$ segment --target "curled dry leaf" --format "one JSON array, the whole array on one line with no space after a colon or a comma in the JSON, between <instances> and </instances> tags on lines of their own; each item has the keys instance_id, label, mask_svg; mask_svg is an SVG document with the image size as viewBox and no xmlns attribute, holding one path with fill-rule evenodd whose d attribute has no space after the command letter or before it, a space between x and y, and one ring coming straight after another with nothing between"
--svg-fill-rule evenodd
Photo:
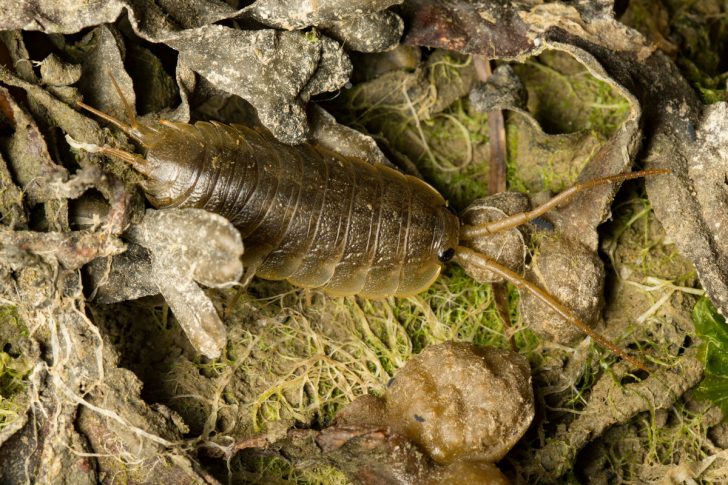
<instances>
[{"instance_id":1,"label":"curled dry leaf","mask_svg":"<svg viewBox=\"0 0 728 485\"><path fill-rule=\"evenodd\" d=\"M515 228L472 240L467 242L467 246L480 252L518 273L523 271L525 263L527 250L525 236L526 226L520 226ZM483 224L502 219L511 215L529 210L531 206L526 195L516 192L503 192L498 194L475 200L463 213L461 219L463 224L472 225ZM475 267L466 267L465 270L468 275L480 283L493 282L504 282L503 278L494 274L490 271Z\"/></svg>"},{"instance_id":2,"label":"curled dry leaf","mask_svg":"<svg viewBox=\"0 0 728 485\"><path fill-rule=\"evenodd\" d=\"M311 26L358 17L364 14L371 14L402 2L402 0L321 0L316 2L314 6L309 0L258 0L244 10L246 15L264 24L289 30L300 29Z\"/></svg>"},{"instance_id":3,"label":"curled dry leaf","mask_svg":"<svg viewBox=\"0 0 728 485\"><path fill-rule=\"evenodd\" d=\"M66 86L74 84L80 80L82 73L82 67L78 64L70 64L63 61L55 54L51 52L40 64L40 72L43 83L54 86Z\"/></svg>"},{"instance_id":4,"label":"curled dry leaf","mask_svg":"<svg viewBox=\"0 0 728 485\"><path fill-rule=\"evenodd\" d=\"M0 154L0 221L11 229L27 227L27 217L23 205L23 194L21 190L15 183L7 167L7 164Z\"/></svg>"},{"instance_id":5,"label":"curled dry leaf","mask_svg":"<svg viewBox=\"0 0 728 485\"><path fill-rule=\"evenodd\" d=\"M169 209L161 211L148 210L142 222L130 228L126 236L151 251L155 260L174 269L183 278L197 281L206 286L222 288L235 283L242 274L242 267L239 260L243 253L243 248L240 234L226 218L200 209Z\"/></svg>"},{"instance_id":6,"label":"curled dry leaf","mask_svg":"<svg viewBox=\"0 0 728 485\"><path fill-rule=\"evenodd\" d=\"M601 259L592 251L577 242L557 237L545 236L541 241L533 257L526 275L528 279L535 282L560 301L567 302L569 306L583 322L590 326L596 325L604 304L604 286L605 270ZM574 325L565 320L552 310L547 308L529 292L521 292L521 314L531 329L553 341L564 344L575 343L583 334Z\"/></svg>"},{"instance_id":7,"label":"curled dry leaf","mask_svg":"<svg viewBox=\"0 0 728 485\"><path fill-rule=\"evenodd\" d=\"M8 107L9 111L3 114L10 117L7 121L14 127L14 133L7 142L5 148L8 158L8 168L22 190L31 206L50 198L46 192L48 184L64 183L68 178L68 171L63 167L55 163L51 158L44 138L34 119L22 108L13 99L7 89L0 87L0 96L4 105Z\"/></svg>"},{"instance_id":8,"label":"curled dry leaf","mask_svg":"<svg viewBox=\"0 0 728 485\"><path fill-rule=\"evenodd\" d=\"M728 261L728 193L727 189L728 159L728 103L718 102L705 108L700 124L696 131L694 149L686 152L688 159L687 173L691 180L695 199L700 206L701 216L705 223L705 227L711 238L712 251L720 255L720 259L711 264L722 272L727 270L725 265ZM712 298L724 312L728 311L728 294L720 291L720 287L708 287ZM708 263L702 260L698 268L699 274Z\"/></svg>"},{"instance_id":9,"label":"curled dry leaf","mask_svg":"<svg viewBox=\"0 0 728 485\"><path fill-rule=\"evenodd\" d=\"M39 85L26 81L16 76L8 69L0 65L0 82L5 84L23 89L32 100L46 110L46 115L65 133L75 138L102 145L106 140L102 130L96 122L81 114L49 93ZM82 158L78 162L83 163L89 161Z\"/></svg>"},{"instance_id":10,"label":"curled dry leaf","mask_svg":"<svg viewBox=\"0 0 728 485\"><path fill-rule=\"evenodd\" d=\"M218 88L243 97L256 107L261 120L279 139L288 143L301 143L307 138L308 128L303 107L313 95L337 89L348 80L351 64L337 42L310 32L277 32L269 29L244 31L212 24L221 20L239 17L254 19L268 25L287 28L301 28L320 24L350 47L368 52L388 49L396 46L403 29L402 19L390 12L378 12L398 1L360 2L328 1L312 10L307 2L273 2L259 1L239 11L222 3L202 0L191 0L182 4L167 5L165 1L149 2L143 8L132 1L115 0L100 6L67 0L61 4L37 5L32 14L19 7L5 9L0 18L0 30L38 30L48 33L74 33L88 26L112 23L125 11L135 33L146 40L165 43L181 52L180 61L208 79ZM84 42L93 42L90 51L83 56L84 75L81 79L88 103L119 118L121 106L107 76L89 75L88 70L102 69L114 72L126 98L134 105L134 93L122 62L124 55L121 39L110 26L102 25L88 35ZM242 63L247 69L233 69Z\"/></svg>"},{"instance_id":11,"label":"curled dry leaf","mask_svg":"<svg viewBox=\"0 0 728 485\"><path fill-rule=\"evenodd\" d=\"M352 17L347 19L320 24L319 27L328 35L337 40L348 49L366 53L379 52L390 50L397 46L404 29L404 24L401 18L391 11L382 11Z\"/></svg>"},{"instance_id":12,"label":"curled dry leaf","mask_svg":"<svg viewBox=\"0 0 728 485\"><path fill-rule=\"evenodd\" d=\"M308 134L304 105L312 95L338 88L348 80L351 68L350 61L336 42L325 37L297 32L283 32L271 30L243 31L221 26L208 26L183 32L166 43L180 52L180 61L204 76L219 88L242 97L255 106L262 122L282 141L290 143L299 143L305 140ZM240 64L245 65L246 69L235 69Z\"/></svg>"},{"instance_id":13,"label":"curled dry leaf","mask_svg":"<svg viewBox=\"0 0 728 485\"><path fill-rule=\"evenodd\" d=\"M127 115L123 100L135 107L136 99L132 80L125 70L124 63L126 54L123 39L115 26L103 25L92 29L72 50L81 52L76 56L82 67L82 76L78 86L84 96L84 102L93 106L119 119L125 119ZM114 86L114 80L121 90L124 100L121 99Z\"/></svg>"},{"instance_id":14,"label":"curled dry leaf","mask_svg":"<svg viewBox=\"0 0 728 485\"><path fill-rule=\"evenodd\" d=\"M151 272L147 276L154 283L169 305L193 346L197 351L210 358L218 357L226 341L226 330L211 301L197 285L195 280L207 286L220 287L229 286L237 282L243 270L240 258L244 252L240 234L226 218L197 209L170 209L162 211L149 210L141 223L130 228L126 236L149 251ZM140 270L147 264L143 254L139 254L140 259L135 262ZM128 264L132 255L127 255L121 264L122 269L131 269ZM128 286L135 282L126 280L124 286Z\"/></svg>"},{"instance_id":15,"label":"curled dry leaf","mask_svg":"<svg viewBox=\"0 0 728 485\"><path fill-rule=\"evenodd\" d=\"M308 116L311 121L312 131L311 137L313 141L345 156L358 158L375 163L381 163L393 167L392 163L388 160L373 138L346 126L338 123L334 117L318 105L312 104L308 110Z\"/></svg>"},{"instance_id":16,"label":"curled dry leaf","mask_svg":"<svg viewBox=\"0 0 728 485\"><path fill-rule=\"evenodd\" d=\"M197 27L233 17L240 12L222 2L211 0L190 0L183 2L170 2L163 0L144 2L135 2L131 0L112 0L101 2L88 2L81 0L63 0L51 2L35 2L32 9L21 2L8 5L0 13L0 30L15 30L40 31L49 34L53 33L70 34L78 32L86 27L114 23L124 11L128 16L131 25L137 34L151 42L158 42L180 30Z\"/></svg>"}]
</instances>

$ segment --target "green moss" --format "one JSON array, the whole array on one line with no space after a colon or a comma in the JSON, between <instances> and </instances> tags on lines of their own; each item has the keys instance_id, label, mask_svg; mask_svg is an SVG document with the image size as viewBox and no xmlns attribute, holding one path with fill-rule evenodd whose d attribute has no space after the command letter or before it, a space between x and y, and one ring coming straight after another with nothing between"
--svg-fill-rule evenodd
<instances>
[{"instance_id":1,"label":"green moss","mask_svg":"<svg viewBox=\"0 0 728 485\"><path fill-rule=\"evenodd\" d=\"M520 128L514 123L506 123L506 148L507 152L506 159L506 172L509 190L517 191L524 193L528 193L528 188L525 181L519 175L518 165L517 161L521 158L519 147Z\"/></svg>"},{"instance_id":2,"label":"green moss","mask_svg":"<svg viewBox=\"0 0 728 485\"><path fill-rule=\"evenodd\" d=\"M695 468L689 473L694 483L719 483L704 476L710 474L711 463L709 450L715 449L706 436L711 426L715 424L715 413L686 399L679 399L671 409L642 413L629 423L617 426L607 431L602 439L588 450L589 457L597 457L591 465L601 464L601 470L590 469L585 472L590 475L607 475L616 483L630 482L635 483L658 482L662 477L678 473L685 463L699 463L707 458L704 468ZM723 474L717 469L718 477ZM717 463L712 467L719 468Z\"/></svg>"},{"instance_id":3,"label":"green moss","mask_svg":"<svg viewBox=\"0 0 728 485\"><path fill-rule=\"evenodd\" d=\"M620 21L642 32L661 49L674 58L683 75L693 86L702 99L707 104L726 100L726 82L728 75L726 71L725 56L728 49L728 6L724 0L699 0L688 2L680 0L641 0L629 2L629 7Z\"/></svg>"},{"instance_id":4,"label":"green moss","mask_svg":"<svg viewBox=\"0 0 728 485\"><path fill-rule=\"evenodd\" d=\"M591 131L604 138L609 138L624 121L629 112L629 103L610 85L591 76L585 67L567 54L556 51L549 51L535 59L513 66L516 72L522 80L528 91L528 108L547 133L571 133L584 130Z\"/></svg>"},{"instance_id":5,"label":"green moss","mask_svg":"<svg viewBox=\"0 0 728 485\"><path fill-rule=\"evenodd\" d=\"M459 59L438 50L423 68L415 73L403 72L391 72L373 81L355 86L345 97L346 110L341 117L344 122L385 139L388 146L414 164L426 179L445 196L456 209L462 209L474 199L487 194L489 155L487 148L488 136L488 115L472 111L467 99L459 99L467 93L472 82L472 71L469 58Z\"/></svg>"},{"instance_id":6,"label":"green moss","mask_svg":"<svg viewBox=\"0 0 728 485\"><path fill-rule=\"evenodd\" d=\"M728 416L728 328L724 317L719 314L708 298L701 298L696 304L693 311L693 318L697 334L702 341L700 357L705 364L705 376L695 393L696 397L715 403L722 409L724 416Z\"/></svg>"},{"instance_id":7,"label":"green moss","mask_svg":"<svg viewBox=\"0 0 728 485\"><path fill-rule=\"evenodd\" d=\"M15 420L24 409L27 401L26 391L27 385L27 379L32 367L29 356L23 355L23 349L22 340L26 338L28 333L27 328L20 319L15 306L0 306L0 430Z\"/></svg>"},{"instance_id":8,"label":"green moss","mask_svg":"<svg viewBox=\"0 0 728 485\"><path fill-rule=\"evenodd\" d=\"M488 141L488 114L474 112L466 99L461 99L444 111L422 124L423 144L429 145L422 156L414 160L421 172L456 209L463 209L473 200L487 195L490 152L486 150Z\"/></svg>"},{"instance_id":9,"label":"green moss","mask_svg":"<svg viewBox=\"0 0 728 485\"><path fill-rule=\"evenodd\" d=\"M661 280L680 287L691 287L695 285L697 276L694 267L678 251L675 245L666 240L665 232L654 214L640 182L625 183L624 193L628 196L621 199L613 209L613 219L602 227L603 241L601 246L611 262L613 267L636 274L634 278L650 276L656 284Z\"/></svg>"},{"instance_id":10,"label":"green moss","mask_svg":"<svg viewBox=\"0 0 728 485\"><path fill-rule=\"evenodd\" d=\"M238 429L250 428L254 433L268 429L273 423L292 420L324 426L331 422L338 410L362 394L381 394L387 382L413 355L429 345L450 340L470 341L480 345L509 346L503 326L495 307L490 285L476 285L461 269L453 266L427 291L415 297L372 300L356 297L332 298L315 291L286 291L286 284L256 281L227 323L232 330L225 359L191 365L181 363L170 373L178 377L164 384L179 394L199 393L200 376L208 380L210 389L203 394L220 393L222 406L237 410ZM210 404L199 400L174 398L169 404L200 429L211 410ZM510 289L510 309L515 325L521 325L517 312L517 291ZM532 339L514 326L515 340L525 347L534 347ZM275 296L260 298L273 286Z\"/></svg>"},{"instance_id":11,"label":"green moss","mask_svg":"<svg viewBox=\"0 0 728 485\"><path fill-rule=\"evenodd\" d=\"M350 484L345 475L341 472L334 468L321 465L306 467L293 467L290 462L276 456L262 457L251 463L244 463L237 462L231 471L236 483L265 484L292 485L346 485Z\"/></svg>"},{"instance_id":12,"label":"green moss","mask_svg":"<svg viewBox=\"0 0 728 485\"><path fill-rule=\"evenodd\" d=\"M320 34L317 29L312 29L306 32L305 31L304 37L307 41L313 44L319 43L320 39Z\"/></svg>"},{"instance_id":13,"label":"green moss","mask_svg":"<svg viewBox=\"0 0 728 485\"><path fill-rule=\"evenodd\" d=\"M399 300L394 310L396 316L402 323L412 341L413 352L417 353L427 346L451 340L472 342L482 346L506 347L509 343L504 333L503 324L494 303L492 287L488 284L482 285L475 282L459 267L452 266L425 292L421 296Z\"/></svg>"}]
</instances>

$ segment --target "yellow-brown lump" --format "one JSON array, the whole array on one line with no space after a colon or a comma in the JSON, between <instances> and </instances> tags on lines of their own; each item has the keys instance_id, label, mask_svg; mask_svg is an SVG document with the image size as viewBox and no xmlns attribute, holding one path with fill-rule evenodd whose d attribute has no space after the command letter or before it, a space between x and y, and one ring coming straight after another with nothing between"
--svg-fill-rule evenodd
<instances>
[{"instance_id":1,"label":"yellow-brown lump","mask_svg":"<svg viewBox=\"0 0 728 485\"><path fill-rule=\"evenodd\" d=\"M448 464L458 460L495 462L501 459L526 431L534 416L534 403L529 365L525 358L509 350L478 347L468 343L448 343L429 347L408 362L398 373L388 389L385 399L387 420L393 429L418 445L440 464Z\"/></svg>"},{"instance_id":2,"label":"yellow-brown lump","mask_svg":"<svg viewBox=\"0 0 728 485\"><path fill-rule=\"evenodd\" d=\"M484 485L509 485L510 481L498 468L495 464L483 462L458 462L439 469L424 481L423 485L473 485L477 484Z\"/></svg>"}]
</instances>

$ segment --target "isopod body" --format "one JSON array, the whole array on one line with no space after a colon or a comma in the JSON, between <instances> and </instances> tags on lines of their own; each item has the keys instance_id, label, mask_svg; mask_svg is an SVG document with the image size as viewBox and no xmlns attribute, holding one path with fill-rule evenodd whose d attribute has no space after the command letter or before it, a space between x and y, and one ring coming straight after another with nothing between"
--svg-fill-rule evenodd
<instances>
[{"instance_id":1,"label":"isopod body","mask_svg":"<svg viewBox=\"0 0 728 485\"><path fill-rule=\"evenodd\" d=\"M186 123L163 121L156 127L138 124L130 108L126 107L133 124L128 125L85 104L79 105L115 124L142 144L146 151L144 157L111 147L78 146L125 160L146 177L143 186L149 201L158 208L173 207L201 208L228 218L241 233L245 247L243 263L262 279L287 280L297 286L322 288L334 296L359 294L368 297L407 296L426 290L439 275L445 262L452 259L478 280L484 271L507 280L530 293L576 327L635 366L646 371L646 367L581 321L574 312L547 292L486 255L468 247L469 242L517 227L568 201L576 193L603 185L649 175L666 174L665 169L618 174L578 183L533 210L474 225L463 225L437 191L416 177L406 175L384 165L341 155L314 143L292 146L280 143L268 133L243 126L208 122Z\"/></svg>"},{"instance_id":2,"label":"isopod body","mask_svg":"<svg viewBox=\"0 0 728 485\"><path fill-rule=\"evenodd\" d=\"M244 126L205 122L190 124L167 122L138 136L146 149L146 156L134 165L148 176L144 188L151 203L157 207L196 207L223 215L240 230L245 246L244 265L256 268L258 277L277 280L285 279L300 287L320 287L331 294L376 297L413 295L428 288L440 273L443 263L458 245L459 221L440 194L425 182L382 165L343 156L316 144L307 144L291 147L276 141L271 135Z\"/></svg>"}]
</instances>

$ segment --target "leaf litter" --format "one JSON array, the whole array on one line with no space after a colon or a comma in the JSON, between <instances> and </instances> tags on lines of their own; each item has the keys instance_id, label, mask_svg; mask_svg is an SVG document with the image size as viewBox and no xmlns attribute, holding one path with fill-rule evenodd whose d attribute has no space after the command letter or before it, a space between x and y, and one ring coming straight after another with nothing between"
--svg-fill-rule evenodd
<instances>
[{"instance_id":1,"label":"leaf litter","mask_svg":"<svg viewBox=\"0 0 728 485\"><path fill-rule=\"evenodd\" d=\"M75 483L176 481L188 483L225 481L303 483L381 482L385 477L405 484L429 475L433 484L467 476L521 482L599 481L609 476L643 482L722 479L727 472L719 407L696 401L717 375L716 358L700 352L696 341L721 343L703 298L690 317L702 284L720 312L726 310L722 223L725 102L703 109L687 78L706 102L722 100L720 64L698 53L706 41L683 23L684 13L667 1L657 23L640 23L638 2L631 2L623 18L647 37L611 18L611 5L460 3L422 5L418 1L398 2L324 2L313 12L305 2L259 1L236 8L218 2L190 1L180 5L115 1L98 4L37 5L33 10L6 8L0 17L2 188L0 370L0 474L5 482L23 481L27 474ZM122 163L68 147L64 134L80 143L134 150L125 137L73 109L79 98L124 120L128 114L110 79L111 70L126 100L151 119L222 119L237 105L247 122L260 123L286 143L311 138L379 162L390 159L410 173L423 174L460 209L487 195L489 144L487 109L505 109L509 188L526 192L532 205L576 181L628 170L635 160L673 169L673 176L647 179L648 200L636 182L618 194L608 188L591 191L524 229L513 249L550 267L577 247L606 271L586 293L595 306L595 323L611 338L640 351L657 369L649 376L635 374L576 335L574 347L539 337L527 323L535 314L512 288L507 294L514 327L504 328L490 287L476 285L461 270L452 269L425 294L401 300L334 299L313 290L295 290L283 283L254 281L246 289L202 289L238 279L236 249L174 247L174 241L192 240L200 221L234 241L236 232L224 221L201 214L146 213L135 175ZM333 418L346 404L388 395L387 382L428 346L453 340L505 348L512 342L530 364L538 411L536 421L500 464L469 462L438 466L419 439L382 426L376 403L364 407L365 418L348 427ZM469 53L505 60L528 94L493 80L490 97L499 101L478 109L468 97L476 81ZM334 113L339 121L373 134L379 143L334 121L312 98ZM195 339L196 318L221 318ZM714 19L721 7L698 1L697 10ZM552 283L555 276L534 265L529 270ZM218 282L206 268L231 268ZM334 93L362 74L357 84L330 99ZM405 46L395 46L405 25Z\"/></svg>"}]
</instances>

